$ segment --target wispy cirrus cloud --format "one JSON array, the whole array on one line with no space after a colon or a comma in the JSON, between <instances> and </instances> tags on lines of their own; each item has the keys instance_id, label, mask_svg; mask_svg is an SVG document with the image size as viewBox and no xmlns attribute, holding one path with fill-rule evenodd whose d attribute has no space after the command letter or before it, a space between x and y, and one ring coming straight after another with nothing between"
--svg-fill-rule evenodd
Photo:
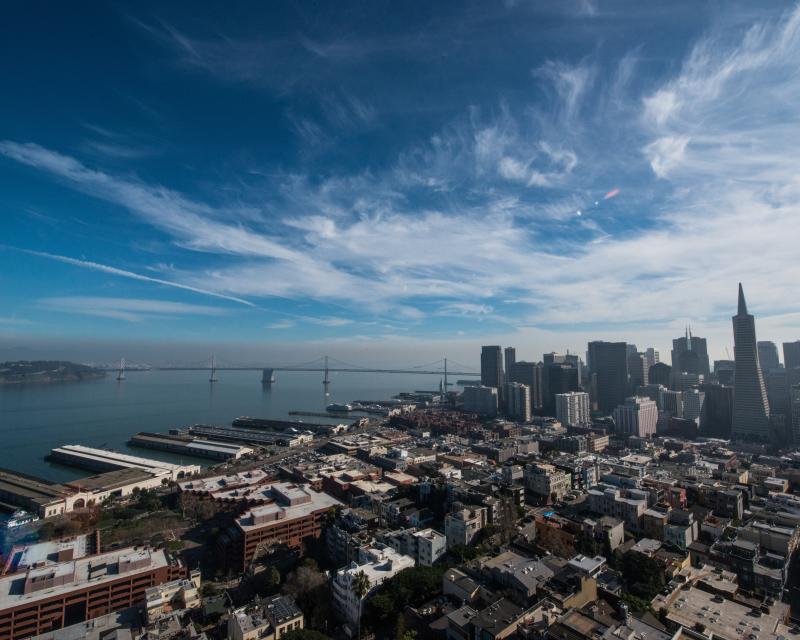
<instances>
[{"instance_id":1,"label":"wispy cirrus cloud","mask_svg":"<svg viewBox=\"0 0 800 640\"><path fill-rule=\"evenodd\" d=\"M94 316L132 322L140 322L146 319L156 317L163 319L168 317L189 315L218 316L224 315L226 311L222 308L153 299L87 296L56 296L43 298L38 301L39 305L49 310L74 314Z\"/></svg>"},{"instance_id":2,"label":"wispy cirrus cloud","mask_svg":"<svg viewBox=\"0 0 800 640\"><path fill-rule=\"evenodd\" d=\"M286 173L266 184L271 215L261 219L261 209L246 221L230 211L165 187L89 166L76 159L31 143L0 142L1 153L95 197L124 206L188 251L215 255L216 265L178 271L180 285L217 291L236 298L277 296L342 304L350 308L346 318L333 317L327 326L389 312L402 319L418 321L437 311L472 319L492 317L501 306L517 324L533 324L667 322L679 312L720 325L728 320L732 283L741 278L753 289L753 307L776 313L775 302L796 289L796 237L800 236L797 177L800 101L795 65L800 56L799 9L741 31L727 23L711 29L691 46L683 63L656 76L641 63L637 46L610 63L594 57L550 61L526 70L527 92L545 95L545 102L499 99L492 105L468 106L427 139L413 138L388 166ZM368 126L371 109L351 103L334 91L341 104L319 112L296 128L311 141L324 134L323 121L344 126ZM189 62L209 59L196 42L171 33ZM324 60L348 58L350 51L313 43L312 54ZM621 187L618 197L606 200L602 195ZM513 310L499 301L515 300Z\"/></svg>"},{"instance_id":3,"label":"wispy cirrus cloud","mask_svg":"<svg viewBox=\"0 0 800 640\"><path fill-rule=\"evenodd\" d=\"M296 324L293 320L281 320L267 325L267 329L277 330L281 330L293 328Z\"/></svg>"},{"instance_id":4,"label":"wispy cirrus cloud","mask_svg":"<svg viewBox=\"0 0 800 640\"><path fill-rule=\"evenodd\" d=\"M86 269L102 272L107 274L144 282L148 282L227 300L251 307L255 304L244 299L222 293L159 278L148 276L96 262L60 255L14 247L1 247L38 257L43 258Z\"/></svg>"}]
</instances>

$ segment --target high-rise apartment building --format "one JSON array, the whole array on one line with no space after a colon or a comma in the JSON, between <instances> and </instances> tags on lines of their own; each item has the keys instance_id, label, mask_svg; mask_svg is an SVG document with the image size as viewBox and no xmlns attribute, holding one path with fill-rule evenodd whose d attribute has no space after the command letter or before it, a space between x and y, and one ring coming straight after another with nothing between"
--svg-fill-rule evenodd
<instances>
[{"instance_id":1,"label":"high-rise apartment building","mask_svg":"<svg viewBox=\"0 0 800 640\"><path fill-rule=\"evenodd\" d=\"M780 366L778 350L777 345L771 341L757 341L757 347L760 365L763 373L768 372L773 369L778 369Z\"/></svg>"},{"instance_id":2,"label":"high-rise apartment building","mask_svg":"<svg viewBox=\"0 0 800 640\"><path fill-rule=\"evenodd\" d=\"M734 403L732 426L732 437L765 441L769 439L770 431L769 418L770 414L765 384L758 356L754 317L748 313L742 286L740 282L739 287L737 314L732 318L735 348Z\"/></svg>"},{"instance_id":3,"label":"high-rise apartment building","mask_svg":"<svg viewBox=\"0 0 800 640\"><path fill-rule=\"evenodd\" d=\"M785 369L800 368L800 340L792 342L783 342L784 364Z\"/></svg>"},{"instance_id":4,"label":"high-rise apartment building","mask_svg":"<svg viewBox=\"0 0 800 640\"><path fill-rule=\"evenodd\" d=\"M656 403L648 398L636 397L625 398L625 402L614 409L613 416L617 432L624 435L635 435L641 437L649 437L655 435L658 418L658 411Z\"/></svg>"},{"instance_id":5,"label":"high-rise apartment building","mask_svg":"<svg viewBox=\"0 0 800 640\"><path fill-rule=\"evenodd\" d=\"M506 413L509 418L519 422L529 422L531 419L531 410L530 387L524 384L514 382L510 382L505 385L505 394Z\"/></svg>"},{"instance_id":6,"label":"high-rise apartment building","mask_svg":"<svg viewBox=\"0 0 800 640\"><path fill-rule=\"evenodd\" d=\"M517 361L511 369L511 377L510 381L527 385L530 389L531 393L531 405L532 411L542 408L542 371L543 367L541 363L537 363L522 361Z\"/></svg>"},{"instance_id":7,"label":"high-rise apartment building","mask_svg":"<svg viewBox=\"0 0 800 640\"><path fill-rule=\"evenodd\" d=\"M501 389L503 382L503 358L501 346L483 346L481 353L481 384L484 386L493 387L497 389Z\"/></svg>"},{"instance_id":8,"label":"high-rise apartment building","mask_svg":"<svg viewBox=\"0 0 800 640\"><path fill-rule=\"evenodd\" d=\"M589 367L593 378L592 386L596 395L593 400L599 411L609 413L617 406L624 402L628 386L627 347L626 342L616 342L594 341L589 343L588 350Z\"/></svg>"},{"instance_id":9,"label":"high-rise apartment building","mask_svg":"<svg viewBox=\"0 0 800 640\"><path fill-rule=\"evenodd\" d=\"M699 374L706 376L710 373L709 362L706 339L691 335L691 328L687 328L685 336L673 340L673 348L671 354L673 371L684 372Z\"/></svg>"},{"instance_id":10,"label":"high-rise apartment building","mask_svg":"<svg viewBox=\"0 0 800 640\"><path fill-rule=\"evenodd\" d=\"M507 382L511 381L511 372L516 361L516 349L513 347L507 347L504 349L505 363L505 372L504 381Z\"/></svg>"},{"instance_id":11,"label":"high-rise apartment building","mask_svg":"<svg viewBox=\"0 0 800 640\"><path fill-rule=\"evenodd\" d=\"M555 394L555 411L557 419L565 426L570 427L583 426L591 424L590 411L590 401L588 393L572 391L568 393Z\"/></svg>"}]
</instances>

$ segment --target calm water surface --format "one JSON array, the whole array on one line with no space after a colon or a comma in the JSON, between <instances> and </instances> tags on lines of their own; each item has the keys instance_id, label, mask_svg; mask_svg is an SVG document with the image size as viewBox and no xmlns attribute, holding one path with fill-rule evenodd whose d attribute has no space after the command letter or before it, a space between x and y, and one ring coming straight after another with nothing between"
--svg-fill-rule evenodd
<instances>
[{"instance_id":1,"label":"calm water surface","mask_svg":"<svg viewBox=\"0 0 800 640\"><path fill-rule=\"evenodd\" d=\"M439 377L415 374L386 374L342 373L332 374L331 395L328 399L323 396L322 372L277 372L277 382L270 387L261 387L259 371L220 371L218 383L209 384L207 371L130 371L125 381L117 382L112 375L96 381L44 385L0 386L0 466L36 475L56 482L87 476L88 472L46 462L43 458L53 448L67 443L109 448L122 452L176 462L176 456L152 450L126 447L130 436L140 431L165 432L169 429L200 423L227 425L238 416L299 419L309 422L327 421L319 418L287 415L292 410L323 411L328 402L386 399L401 391L438 389ZM203 463L197 458L185 462Z\"/></svg>"}]
</instances>

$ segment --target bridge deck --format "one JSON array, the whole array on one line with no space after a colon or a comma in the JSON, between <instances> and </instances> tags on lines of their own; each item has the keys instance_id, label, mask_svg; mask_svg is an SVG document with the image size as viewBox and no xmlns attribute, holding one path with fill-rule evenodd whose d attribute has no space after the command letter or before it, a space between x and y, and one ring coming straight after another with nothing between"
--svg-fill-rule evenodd
<instances>
[{"instance_id":1,"label":"bridge deck","mask_svg":"<svg viewBox=\"0 0 800 640\"><path fill-rule=\"evenodd\" d=\"M370 369L366 368L362 369L329 367L326 371L333 372L391 373L411 374L443 375L445 370L421 370L415 369L411 370L399 369ZM277 371L318 372L325 372L326 368L296 367L220 367L214 368L218 371L261 371L264 369L270 369ZM208 371L211 367L184 367L176 366L174 367L163 366L152 368L158 370L185 371ZM479 377L481 373L447 370L447 376L455 375Z\"/></svg>"}]
</instances>

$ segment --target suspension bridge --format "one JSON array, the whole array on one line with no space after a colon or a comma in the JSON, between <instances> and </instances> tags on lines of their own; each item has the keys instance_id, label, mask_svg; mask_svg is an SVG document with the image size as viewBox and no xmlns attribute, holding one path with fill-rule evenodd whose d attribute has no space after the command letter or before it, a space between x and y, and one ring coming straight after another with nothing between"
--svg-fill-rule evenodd
<instances>
[{"instance_id":1,"label":"suspension bridge","mask_svg":"<svg viewBox=\"0 0 800 640\"><path fill-rule=\"evenodd\" d=\"M176 371L208 371L210 383L218 382L218 372L231 371L257 371L262 373L262 383L269 384L275 382L274 372L319 372L324 374L323 384L330 385L330 373L414 374L443 376L445 386L452 386L447 382L448 376L479 377L480 373L466 365L444 358L432 362L407 366L367 366L346 362L326 355L307 362L288 364L252 364L230 363L219 359L215 356L197 362L154 365L132 362L123 358L119 361L119 366L115 367L118 381L124 380L126 371L149 370Z\"/></svg>"}]
</instances>

